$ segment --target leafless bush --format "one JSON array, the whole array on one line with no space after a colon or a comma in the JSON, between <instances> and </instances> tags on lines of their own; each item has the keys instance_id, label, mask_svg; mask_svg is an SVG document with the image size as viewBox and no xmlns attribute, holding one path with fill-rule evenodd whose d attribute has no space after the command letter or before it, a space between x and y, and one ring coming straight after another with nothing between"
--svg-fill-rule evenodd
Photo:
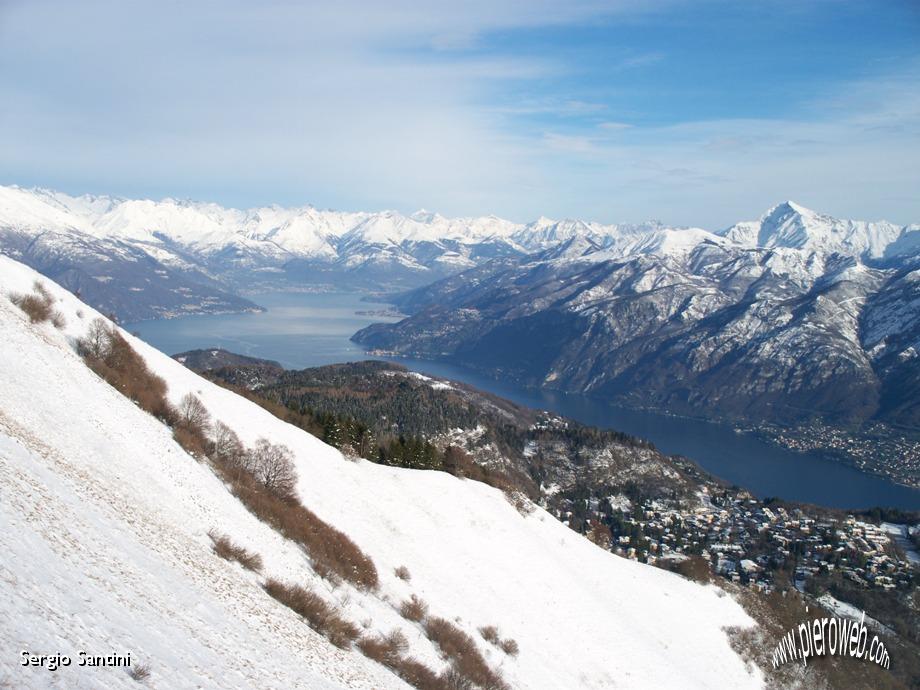
<instances>
[{"instance_id":1,"label":"leafless bush","mask_svg":"<svg viewBox=\"0 0 920 690\"><path fill-rule=\"evenodd\" d=\"M408 641L404 634L399 629L391 631L388 635L364 636L358 641L357 645L364 655L377 662L390 668L395 668L408 648Z\"/></svg>"},{"instance_id":2,"label":"leafless bush","mask_svg":"<svg viewBox=\"0 0 920 690\"><path fill-rule=\"evenodd\" d=\"M207 444L206 439L202 433L197 429L183 426L178 426L173 429L173 438L187 452L194 457L199 459L204 458L207 454Z\"/></svg>"},{"instance_id":3,"label":"leafless bush","mask_svg":"<svg viewBox=\"0 0 920 690\"><path fill-rule=\"evenodd\" d=\"M410 598L402 603L400 609L400 614L409 621L420 622L427 616L428 610L428 605L422 600L413 594Z\"/></svg>"},{"instance_id":4,"label":"leafless bush","mask_svg":"<svg viewBox=\"0 0 920 690\"><path fill-rule=\"evenodd\" d=\"M425 630L430 640L437 645L444 657L450 661L452 669L463 678L480 687L492 690L507 690L508 687L498 672L490 668L480 653L471 637L451 622L443 618L433 617L425 620Z\"/></svg>"},{"instance_id":5,"label":"leafless bush","mask_svg":"<svg viewBox=\"0 0 920 690\"><path fill-rule=\"evenodd\" d=\"M90 324L84 337L78 341L78 351L82 356L100 360L105 358L108 354L112 338L111 333L112 329L106 321L100 317L96 317Z\"/></svg>"},{"instance_id":6,"label":"leafless bush","mask_svg":"<svg viewBox=\"0 0 920 690\"><path fill-rule=\"evenodd\" d=\"M220 462L231 468L243 467L246 453L244 447L236 433L225 423L218 421L212 426L211 447L212 454Z\"/></svg>"},{"instance_id":7,"label":"leafless bush","mask_svg":"<svg viewBox=\"0 0 920 690\"><path fill-rule=\"evenodd\" d=\"M490 625L478 628L482 638L496 646L500 644L500 638L498 630L495 626Z\"/></svg>"},{"instance_id":8,"label":"leafless bush","mask_svg":"<svg viewBox=\"0 0 920 690\"><path fill-rule=\"evenodd\" d=\"M286 537L304 547L316 572L324 577L345 579L359 588L373 590L378 586L379 578L374 562L346 535L324 521L294 498L282 498L270 491L245 468L225 461L215 453L212 457L213 464L219 473L230 485L233 492L256 517L270 525Z\"/></svg>"},{"instance_id":9,"label":"leafless bush","mask_svg":"<svg viewBox=\"0 0 920 690\"><path fill-rule=\"evenodd\" d=\"M176 413L166 398L167 387L165 381L150 370L144 360L131 346L115 327L107 325L102 319L97 319L91 325L86 337L78 341L77 349L89 367L125 396L131 398L143 409L170 425L174 424Z\"/></svg>"},{"instance_id":10,"label":"leafless bush","mask_svg":"<svg viewBox=\"0 0 920 690\"><path fill-rule=\"evenodd\" d=\"M519 645L513 638L507 638L502 640L500 646L505 653L510 656L517 656L519 653Z\"/></svg>"},{"instance_id":11,"label":"leafless bush","mask_svg":"<svg viewBox=\"0 0 920 690\"><path fill-rule=\"evenodd\" d=\"M443 677L446 685L449 690L475 690L476 686L471 680L465 677L462 673L452 666L448 668Z\"/></svg>"},{"instance_id":12,"label":"leafless bush","mask_svg":"<svg viewBox=\"0 0 920 690\"><path fill-rule=\"evenodd\" d=\"M393 669L396 674L406 682L419 690L451 690L445 678L438 675L426 666L414 659L402 657Z\"/></svg>"},{"instance_id":13,"label":"leafless bush","mask_svg":"<svg viewBox=\"0 0 920 690\"><path fill-rule=\"evenodd\" d=\"M261 556L257 553L251 552L233 542L226 536L212 530L207 533L213 542L212 547L215 554L224 559L240 563L243 567L256 572L261 571L263 565Z\"/></svg>"},{"instance_id":14,"label":"leafless bush","mask_svg":"<svg viewBox=\"0 0 920 690\"><path fill-rule=\"evenodd\" d=\"M398 567L394 569L394 573L398 578L407 582L411 580L411 574L407 567L403 565Z\"/></svg>"},{"instance_id":15,"label":"leafless bush","mask_svg":"<svg viewBox=\"0 0 920 690\"><path fill-rule=\"evenodd\" d=\"M507 654L511 656L516 656L519 652L519 648L517 643L514 639L508 638L503 640L500 635L498 628L493 625L479 627L479 631L484 640L501 649Z\"/></svg>"},{"instance_id":16,"label":"leafless bush","mask_svg":"<svg viewBox=\"0 0 920 690\"><path fill-rule=\"evenodd\" d=\"M176 413L175 426L173 434L175 440L191 455L198 458L204 458L208 453L210 445L206 434L210 424L210 415L207 409L199 399L191 393L187 393L181 400Z\"/></svg>"},{"instance_id":17,"label":"leafless bush","mask_svg":"<svg viewBox=\"0 0 920 690\"><path fill-rule=\"evenodd\" d=\"M57 328L62 328L65 324L63 316L59 311L53 309L54 298L41 282L35 281L33 285L34 293L23 295L14 294L10 296L10 300L20 308L29 318L32 323L37 323L49 321Z\"/></svg>"},{"instance_id":18,"label":"leafless bush","mask_svg":"<svg viewBox=\"0 0 920 690\"><path fill-rule=\"evenodd\" d=\"M423 664L414 659L404 656L408 649L408 642L404 634L397 629L385 636L379 635L366 635L358 641L357 646L366 657L389 668L406 682L419 690L454 690L449 682L447 674L440 676Z\"/></svg>"},{"instance_id":19,"label":"leafless bush","mask_svg":"<svg viewBox=\"0 0 920 690\"><path fill-rule=\"evenodd\" d=\"M303 617L314 630L326 636L329 641L341 648L348 648L358 638L359 628L342 617L337 610L324 601L319 595L301 586L285 584L270 578L264 586L267 593Z\"/></svg>"},{"instance_id":20,"label":"leafless bush","mask_svg":"<svg viewBox=\"0 0 920 690\"><path fill-rule=\"evenodd\" d=\"M207 429L210 423L210 414L202 402L193 393L187 393L181 400L177 412L177 424L193 429L197 429L203 431Z\"/></svg>"},{"instance_id":21,"label":"leafless bush","mask_svg":"<svg viewBox=\"0 0 920 690\"><path fill-rule=\"evenodd\" d=\"M141 682L149 678L152 673L150 667L144 663L129 667L128 674L136 681Z\"/></svg>"},{"instance_id":22,"label":"leafless bush","mask_svg":"<svg viewBox=\"0 0 920 690\"><path fill-rule=\"evenodd\" d=\"M269 491L282 499L291 500L296 498L295 490L297 479L290 449L280 444L273 444L264 438L260 438L253 449L247 455L246 464L255 479Z\"/></svg>"}]
</instances>

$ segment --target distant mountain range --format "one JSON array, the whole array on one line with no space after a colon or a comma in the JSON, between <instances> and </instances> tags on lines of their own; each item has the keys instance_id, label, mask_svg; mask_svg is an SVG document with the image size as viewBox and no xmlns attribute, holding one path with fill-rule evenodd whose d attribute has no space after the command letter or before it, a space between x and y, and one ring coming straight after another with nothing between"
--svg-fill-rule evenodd
<instances>
[{"instance_id":1,"label":"distant mountain range","mask_svg":"<svg viewBox=\"0 0 920 690\"><path fill-rule=\"evenodd\" d=\"M397 324L371 326L354 337L367 347L407 355L449 360L529 384L589 393L624 402L696 413L788 421L814 416L845 423L874 419L920 427L920 225L840 220L785 201L754 221L740 222L719 232L660 224L616 225L541 218L525 225L493 217L453 219L423 211L414 214L334 212L309 207L236 210L205 203L76 197L45 190L0 186L0 250L81 294L91 304L128 320L257 308L237 294L250 289L284 289L306 285L401 293L395 300L411 317Z\"/></svg>"},{"instance_id":2,"label":"distant mountain range","mask_svg":"<svg viewBox=\"0 0 920 690\"><path fill-rule=\"evenodd\" d=\"M739 223L717 234L695 229L659 228L610 236L607 246L586 247L595 237L585 232L532 257L497 260L400 296L396 303L412 317L395 324L377 324L361 331L353 338L366 347L414 357L444 359L531 385L588 393L627 404L659 407L690 414L795 423L813 418L848 424L872 419L920 427L920 227L834 219L788 202L771 209L758 221Z\"/></svg>"},{"instance_id":3,"label":"distant mountain range","mask_svg":"<svg viewBox=\"0 0 920 690\"><path fill-rule=\"evenodd\" d=\"M827 251L844 250L863 259L880 259L889 251L907 251L920 245L915 226L904 228L890 224L837 221L783 204L768 215L776 224L741 223L718 235L698 228L673 228L654 221L637 225L605 225L577 220L539 219L525 225L493 217L450 219L424 210L408 216L391 211L374 213L324 211L309 206L294 208L267 207L245 210L225 208L214 204L171 200L155 201L93 196L75 197L43 189L27 189L0 186L0 252L26 263L83 296L90 303L127 320L167 317L188 313L238 311L256 307L238 296L241 291L317 284L389 292L422 286L496 259L560 259L592 256L593 260L636 255L684 255L699 244L794 247Z\"/></svg>"}]
</instances>

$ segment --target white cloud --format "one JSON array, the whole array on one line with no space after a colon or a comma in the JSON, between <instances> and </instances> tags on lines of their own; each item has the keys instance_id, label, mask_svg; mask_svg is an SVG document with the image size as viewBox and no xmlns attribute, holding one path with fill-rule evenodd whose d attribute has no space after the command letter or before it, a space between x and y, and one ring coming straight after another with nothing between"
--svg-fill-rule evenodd
<instances>
[{"instance_id":1,"label":"white cloud","mask_svg":"<svg viewBox=\"0 0 920 690\"><path fill-rule=\"evenodd\" d=\"M917 64L883 80L855 84L815 97L810 108L779 119L714 120L653 127L622 122L603 104L561 93L514 99L504 94L505 87L565 76L570 66L551 54L526 58L502 56L475 49L486 33L524 27L584 22L612 13L637 11L637 3L531 0L413 3L210 2L194 3L51 2L34 0L0 5L0 182L59 185L73 191L190 196L230 203L312 203L343 208L433 208L448 214L498 213L524 221L542 214L636 221L649 216L712 227L756 213L788 196L834 214L919 220L920 94ZM628 57L621 70L662 60L659 52ZM544 113L562 120L558 130L523 120Z\"/></svg>"}]
</instances>

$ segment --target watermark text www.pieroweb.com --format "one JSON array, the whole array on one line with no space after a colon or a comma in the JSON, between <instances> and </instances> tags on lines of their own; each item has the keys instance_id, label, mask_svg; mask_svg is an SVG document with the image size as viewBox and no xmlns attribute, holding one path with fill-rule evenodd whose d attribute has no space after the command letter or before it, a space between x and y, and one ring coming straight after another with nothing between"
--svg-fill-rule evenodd
<instances>
[{"instance_id":1,"label":"watermark text www.pieroweb.com","mask_svg":"<svg viewBox=\"0 0 920 690\"><path fill-rule=\"evenodd\" d=\"M859 621L846 617L822 617L803 622L787 632L773 650L771 661L774 669L790 661L800 661L807 666L808 659L825 656L840 656L869 661L886 669L890 669L890 658L886 647L875 634L869 640L869 632L865 624L864 611Z\"/></svg>"}]
</instances>

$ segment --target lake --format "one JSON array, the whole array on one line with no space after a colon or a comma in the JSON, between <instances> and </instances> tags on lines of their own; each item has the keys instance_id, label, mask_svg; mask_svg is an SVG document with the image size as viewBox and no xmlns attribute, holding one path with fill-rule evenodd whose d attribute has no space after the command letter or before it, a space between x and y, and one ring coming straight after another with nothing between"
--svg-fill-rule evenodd
<instances>
[{"instance_id":1,"label":"lake","mask_svg":"<svg viewBox=\"0 0 920 690\"><path fill-rule=\"evenodd\" d=\"M395 360L415 371L464 382L527 406L549 410L590 425L619 430L652 441L662 452L688 456L708 471L761 497L771 496L841 508L864 508L878 505L920 510L920 491L850 468L818 453L797 453L775 446L750 435L737 433L730 426L617 407L591 397L523 388L449 364L400 358ZM384 359L366 355L361 347L349 341L351 334L371 323L397 319L356 312L383 311L388 305L366 302L356 293L271 293L246 296L268 310L252 314L202 315L124 325L127 330L139 332L139 336L168 355L191 349L220 347L240 354L275 360L290 369L367 359Z\"/></svg>"}]
</instances>

